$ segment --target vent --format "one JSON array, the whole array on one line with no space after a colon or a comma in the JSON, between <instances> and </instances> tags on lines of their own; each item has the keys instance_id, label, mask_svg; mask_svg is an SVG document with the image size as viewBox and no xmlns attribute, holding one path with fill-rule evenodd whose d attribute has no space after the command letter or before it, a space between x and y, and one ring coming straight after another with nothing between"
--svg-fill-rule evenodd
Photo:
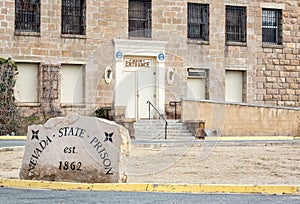
<instances>
[{"instance_id":1,"label":"vent","mask_svg":"<svg viewBox=\"0 0 300 204\"><path fill-rule=\"evenodd\" d=\"M202 69L192 68L188 68L188 77L191 78L207 78L207 73L206 71Z\"/></svg>"}]
</instances>

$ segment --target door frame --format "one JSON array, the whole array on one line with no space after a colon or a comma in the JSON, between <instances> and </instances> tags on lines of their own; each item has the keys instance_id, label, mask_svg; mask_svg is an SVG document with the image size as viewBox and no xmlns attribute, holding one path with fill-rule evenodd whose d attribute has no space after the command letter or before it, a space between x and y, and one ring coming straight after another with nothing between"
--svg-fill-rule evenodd
<instances>
[{"instance_id":1,"label":"door frame","mask_svg":"<svg viewBox=\"0 0 300 204\"><path fill-rule=\"evenodd\" d=\"M122 75L124 64L124 58L127 56L150 58L154 58L153 63L156 63L155 85L156 99L156 104L158 109L163 113L165 112L165 48L168 42L164 41L152 41L140 40L118 39L114 39L115 55L115 84L114 99L115 97L114 106L116 107L120 106L121 108L125 104L121 102L120 91L118 90L122 80Z\"/></svg>"}]
</instances>

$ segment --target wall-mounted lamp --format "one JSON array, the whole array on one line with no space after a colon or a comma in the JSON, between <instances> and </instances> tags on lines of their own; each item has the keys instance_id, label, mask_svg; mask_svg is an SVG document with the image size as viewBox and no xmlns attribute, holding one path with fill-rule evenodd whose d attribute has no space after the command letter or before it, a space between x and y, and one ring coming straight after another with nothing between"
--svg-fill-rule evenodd
<instances>
[{"instance_id":1,"label":"wall-mounted lamp","mask_svg":"<svg viewBox=\"0 0 300 204\"><path fill-rule=\"evenodd\" d=\"M174 82L174 68L168 68L167 73L167 81L169 85L172 85Z\"/></svg>"},{"instance_id":2,"label":"wall-mounted lamp","mask_svg":"<svg viewBox=\"0 0 300 204\"><path fill-rule=\"evenodd\" d=\"M104 78L105 76L105 81L107 84L111 83L112 77L112 69L109 65L108 67L106 67L104 75L105 75Z\"/></svg>"}]
</instances>

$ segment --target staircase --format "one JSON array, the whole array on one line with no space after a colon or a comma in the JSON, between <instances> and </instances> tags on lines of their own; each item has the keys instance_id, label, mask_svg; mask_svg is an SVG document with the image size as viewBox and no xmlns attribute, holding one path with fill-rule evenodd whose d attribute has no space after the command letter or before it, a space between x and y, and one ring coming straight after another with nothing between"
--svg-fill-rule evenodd
<instances>
[{"instance_id":1,"label":"staircase","mask_svg":"<svg viewBox=\"0 0 300 204\"><path fill-rule=\"evenodd\" d=\"M138 140L165 140L165 121L163 120L156 120L154 119L148 120L144 119L146 120L137 120L134 125L135 135L135 139ZM192 134L183 123L178 120L167 120L168 124L167 129L167 140L194 140L194 136Z\"/></svg>"}]
</instances>

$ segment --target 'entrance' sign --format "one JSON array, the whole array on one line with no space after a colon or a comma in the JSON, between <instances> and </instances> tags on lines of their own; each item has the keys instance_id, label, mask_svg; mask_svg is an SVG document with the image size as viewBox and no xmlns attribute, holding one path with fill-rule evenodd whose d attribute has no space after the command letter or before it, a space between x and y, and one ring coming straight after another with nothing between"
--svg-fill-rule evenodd
<instances>
[{"instance_id":1,"label":"'entrance' sign","mask_svg":"<svg viewBox=\"0 0 300 204\"><path fill-rule=\"evenodd\" d=\"M92 117L75 115L71 115L64 118L53 118L47 121L44 125L33 125L28 128L27 139L20 176L21 179L29 179L55 181L68 181L77 182L100 183L107 183L126 182L127 179L125 171L126 163L129 152L130 139L128 130L114 122Z\"/></svg>"},{"instance_id":2,"label":"'entrance' sign","mask_svg":"<svg viewBox=\"0 0 300 204\"><path fill-rule=\"evenodd\" d=\"M125 59L125 67L134 67L147 68L151 67L151 60L147 59Z\"/></svg>"}]
</instances>

